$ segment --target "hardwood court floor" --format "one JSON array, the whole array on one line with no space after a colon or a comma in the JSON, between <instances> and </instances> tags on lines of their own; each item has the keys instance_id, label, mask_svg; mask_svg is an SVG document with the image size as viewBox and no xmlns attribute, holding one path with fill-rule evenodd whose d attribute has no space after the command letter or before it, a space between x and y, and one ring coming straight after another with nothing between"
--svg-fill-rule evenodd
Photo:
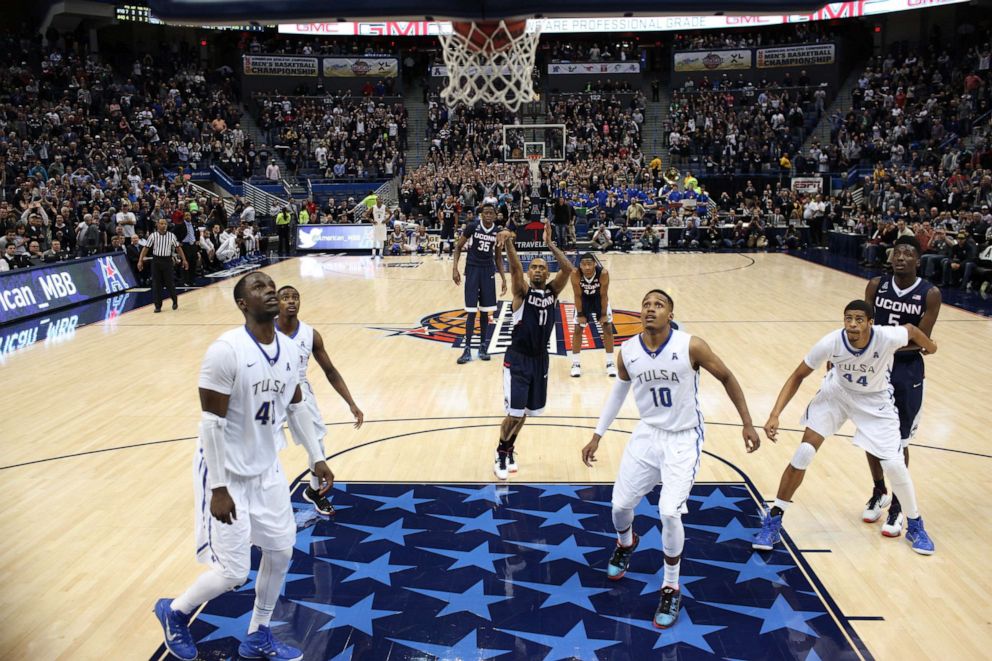
<instances>
[{"instance_id":1,"label":"hardwood court floor","mask_svg":"<svg viewBox=\"0 0 992 661\"><path fill-rule=\"evenodd\" d=\"M83 327L70 341L36 347L13 356L0 368L2 408L0 550L0 658L147 658L161 640L151 609L155 598L177 593L202 570L193 560L191 460L199 414L196 386L200 360L210 341L243 319L231 300L232 280L183 295L180 311L153 315L149 307L128 313L112 324ZM927 361L927 400L911 463L921 507L938 550L931 558L916 556L903 540L887 540L859 517L871 487L863 454L840 437L825 444L786 518L786 529L800 549L830 550L804 556L844 614L855 619L853 626L876 658L986 658L991 639L988 560L992 529L987 511L992 463L985 436L992 367L992 321L945 305L933 335L941 350ZM451 261L393 259L421 264L411 268L389 268L363 257L325 257L290 260L266 268L278 284L295 284L302 293L301 317L317 328L368 420L358 432L347 425L348 411L316 370L310 373L326 420L333 423L327 445L332 453L380 439L393 438L345 453L330 464L340 480L492 481L491 454L503 405L500 360L456 366L457 349L397 333L432 313L461 308L461 290L450 281ZM762 424L783 381L817 339L840 324L843 304L864 294L864 280L783 255L607 255L613 308L637 311L644 291L660 286L672 293L683 328L706 339L738 376L757 424ZM584 377L569 379L567 358L552 359L547 417L521 433L519 481L613 482L626 435L608 434L596 469L586 469L578 459L611 384L601 370L603 352L591 350L583 355ZM704 375L701 388L709 451L727 461L704 457L698 480L741 482L741 471L769 499L801 435L786 431L777 445L766 442L756 454L745 455L734 409L715 380ZM783 416L783 425L793 430L818 381L811 377ZM292 444L282 457L288 476L300 474L305 456ZM637 410L629 399L615 428L632 430Z\"/></svg>"}]
</instances>

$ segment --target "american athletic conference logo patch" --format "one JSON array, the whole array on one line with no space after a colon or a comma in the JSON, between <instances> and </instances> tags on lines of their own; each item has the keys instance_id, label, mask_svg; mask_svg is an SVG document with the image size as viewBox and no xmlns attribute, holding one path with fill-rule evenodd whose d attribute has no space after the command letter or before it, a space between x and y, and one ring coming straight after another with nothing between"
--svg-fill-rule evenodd
<instances>
[{"instance_id":1,"label":"american athletic conference logo patch","mask_svg":"<svg viewBox=\"0 0 992 661\"><path fill-rule=\"evenodd\" d=\"M464 348L465 342L467 313L462 309L432 313L422 318L418 326L409 329L373 327L391 333L391 337L408 336L445 344L453 348ZM574 306L571 302L559 302L555 309L555 326L549 341L549 354L564 356L571 352L574 327L572 322ZM492 328L487 351L491 354L504 353L510 345L512 330L512 305L510 301L500 300L490 322ZM615 345L619 345L642 330L640 313L626 310L613 310L613 318ZM588 325L583 334L583 350L604 349L600 323ZM478 348L480 338L477 328L472 338L472 348Z\"/></svg>"}]
</instances>

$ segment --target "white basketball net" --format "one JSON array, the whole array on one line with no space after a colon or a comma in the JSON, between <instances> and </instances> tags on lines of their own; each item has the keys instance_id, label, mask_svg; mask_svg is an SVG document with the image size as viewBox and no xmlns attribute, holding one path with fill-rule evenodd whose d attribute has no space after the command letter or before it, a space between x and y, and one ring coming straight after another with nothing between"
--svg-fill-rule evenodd
<instances>
[{"instance_id":1,"label":"white basketball net","mask_svg":"<svg viewBox=\"0 0 992 661\"><path fill-rule=\"evenodd\" d=\"M455 31L439 35L443 50L443 58L447 69L448 83L441 92L441 96L450 107L461 103L471 107L480 101L502 104L515 113L522 104L538 99L533 89L532 71L540 32L526 31L514 38L503 21L499 21L498 28L488 35L473 24L468 35L464 36ZM493 44L504 44L498 50Z\"/></svg>"},{"instance_id":2,"label":"white basketball net","mask_svg":"<svg viewBox=\"0 0 992 661\"><path fill-rule=\"evenodd\" d=\"M542 157L538 154L531 155L528 155L528 165L531 177L532 193L534 196L540 188L541 182L541 172L540 168Z\"/></svg>"}]
</instances>

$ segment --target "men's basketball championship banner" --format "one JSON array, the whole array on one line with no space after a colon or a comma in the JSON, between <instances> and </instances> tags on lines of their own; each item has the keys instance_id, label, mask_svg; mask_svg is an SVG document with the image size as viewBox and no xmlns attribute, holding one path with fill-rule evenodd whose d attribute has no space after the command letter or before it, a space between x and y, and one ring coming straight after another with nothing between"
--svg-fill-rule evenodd
<instances>
[{"instance_id":1,"label":"men's basketball championship banner","mask_svg":"<svg viewBox=\"0 0 992 661\"><path fill-rule=\"evenodd\" d=\"M311 57L292 57L245 55L243 59L243 69L245 75L284 76L297 77L316 77L318 73L318 59Z\"/></svg>"},{"instance_id":2,"label":"men's basketball championship banner","mask_svg":"<svg viewBox=\"0 0 992 661\"><path fill-rule=\"evenodd\" d=\"M831 64L835 63L835 44L813 44L771 48L756 49L757 68L796 67Z\"/></svg>"},{"instance_id":3,"label":"men's basketball championship banner","mask_svg":"<svg viewBox=\"0 0 992 661\"><path fill-rule=\"evenodd\" d=\"M322 61L323 77L361 77L394 78L398 76L399 64L397 58L359 58L325 57Z\"/></svg>"},{"instance_id":4,"label":"men's basketball championship banner","mask_svg":"<svg viewBox=\"0 0 992 661\"><path fill-rule=\"evenodd\" d=\"M0 325L26 317L51 311L124 291L137 285L135 276L124 254L115 253L31 268L0 273Z\"/></svg>"},{"instance_id":5,"label":"men's basketball championship banner","mask_svg":"<svg viewBox=\"0 0 992 661\"><path fill-rule=\"evenodd\" d=\"M675 72L721 71L751 69L752 57L750 49L734 49L732 50L723 50L680 52L673 55Z\"/></svg>"}]
</instances>

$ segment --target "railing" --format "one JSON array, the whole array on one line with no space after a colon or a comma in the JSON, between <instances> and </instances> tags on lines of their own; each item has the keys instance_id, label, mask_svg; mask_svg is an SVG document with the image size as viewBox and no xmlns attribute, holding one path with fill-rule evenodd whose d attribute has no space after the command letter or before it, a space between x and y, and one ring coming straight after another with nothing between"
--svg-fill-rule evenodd
<instances>
[{"instance_id":1,"label":"railing","mask_svg":"<svg viewBox=\"0 0 992 661\"><path fill-rule=\"evenodd\" d=\"M230 198L221 196L191 181L188 184L201 195L212 198L220 198L228 216L232 215L235 211L235 202Z\"/></svg>"},{"instance_id":2,"label":"railing","mask_svg":"<svg viewBox=\"0 0 992 661\"><path fill-rule=\"evenodd\" d=\"M262 216L272 216L280 210L287 206L288 202L262 190L256 186L246 181L242 183L245 198L252 204L258 214Z\"/></svg>"},{"instance_id":3,"label":"railing","mask_svg":"<svg viewBox=\"0 0 992 661\"><path fill-rule=\"evenodd\" d=\"M395 207L398 203L398 183L399 177L395 177L381 185L372 193L381 199L386 207ZM351 214L355 222L361 222L368 213L368 207L360 202L351 210Z\"/></svg>"}]
</instances>

